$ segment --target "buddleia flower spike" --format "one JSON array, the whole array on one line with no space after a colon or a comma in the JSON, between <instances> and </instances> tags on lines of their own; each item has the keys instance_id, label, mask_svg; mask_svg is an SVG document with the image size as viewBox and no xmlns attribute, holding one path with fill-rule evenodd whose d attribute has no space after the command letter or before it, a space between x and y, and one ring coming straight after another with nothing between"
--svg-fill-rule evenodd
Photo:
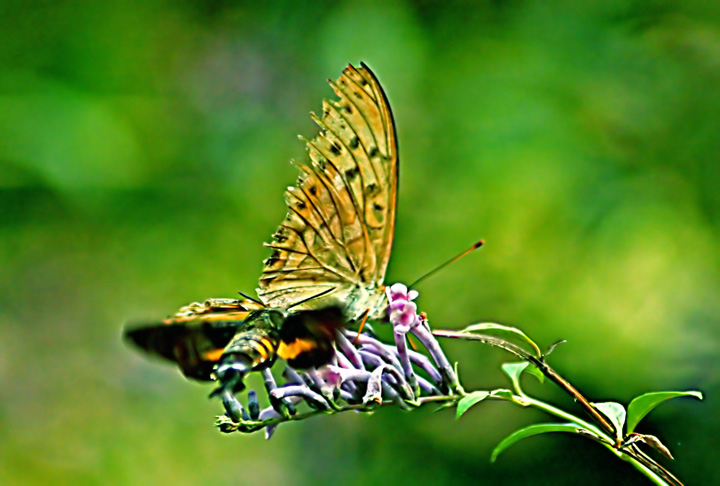
<instances>
[{"instance_id":1,"label":"buddleia flower spike","mask_svg":"<svg viewBox=\"0 0 720 486\"><path fill-rule=\"evenodd\" d=\"M417 312L416 299L419 293L401 284L396 284L386 289L388 297L388 318L394 330L395 342L389 345L366 333L358 335L355 331L340 329L335 344L335 355L329 364L314 370L299 370L287 366L283 375L285 381L269 391L273 405L256 414L257 419L247 420L248 413L240 417L227 415L219 418L218 425L225 432L251 432L265 427L268 438L281 422L301 420L319 413L334 413L353 410L367 412L384 405L393 404L407 411L433 397L442 398L448 390L460 390L457 379L444 353L433 336L426 318ZM408 349L406 337L408 333L414 334L428 351L430 358L419 352ZM296 415L285 414L274 405L280 399L288 401L299 409Z\"/></svg>"},{"instance_id":2,"label":"buddleia flower spike","mask_svg":"<svg viewBox=\"0 0 720 486\"><path fill-rule=\"evenodd\" d=\"M388 317L393 327L396 344L406 374L412 373L407 347L406 334L410 332L419 339L428 351L442 375L443 383L447 386L446 390L459 391L459 385L457 377L453 369L432 333L424 313L417 314L417 305L412 301L419 296L417 291L408 289L404 284L398 283L386 288L388 303Z\"/></svg>"}]
</instances>

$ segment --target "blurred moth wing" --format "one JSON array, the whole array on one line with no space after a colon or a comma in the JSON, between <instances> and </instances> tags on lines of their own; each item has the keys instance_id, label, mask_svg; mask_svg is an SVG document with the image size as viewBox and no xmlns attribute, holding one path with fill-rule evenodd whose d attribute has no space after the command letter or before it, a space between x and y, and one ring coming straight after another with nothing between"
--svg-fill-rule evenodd
<instances>
[{"instance_id":1,"label":"blurred moth wing","mask_svg":"<svg viewBox=\"0 0 720 486\"><path fill-rule=\"evenodd\" d=\"M263 308L258 304L249 300L242 301L233 299L209 299L204 303L194 303L181 308L178 312L161 323L135 327L124 331L125 339L149 354L177 364L186 377L203 381L212 380L212 372L215 365L222 355L226 347L241 328L251 312Z\"/></svg>"}]
</instances>

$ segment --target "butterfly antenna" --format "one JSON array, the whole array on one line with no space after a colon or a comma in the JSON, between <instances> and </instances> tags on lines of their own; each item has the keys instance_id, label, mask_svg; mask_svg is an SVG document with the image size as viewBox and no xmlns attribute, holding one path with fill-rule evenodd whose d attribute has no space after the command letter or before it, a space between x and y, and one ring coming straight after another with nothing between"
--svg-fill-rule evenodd
<instances>
[{"instance_id":1,"label":"butterfly antenna","mask_svg":"<svg viewBox=\"0 0 720 486\"><path fill-rule=\"evenodd\" d=\"M252 297L251 296L240 291L238 291L238 294L244 297L249 300L254 302L260 305L261 306L265 307L265 304L260 301L259 300Z\"/></svg>"},{"instance_id":2,"label":"butterfly antenna","mask_svg":"<svg viewBox=\"0 0 720 486\"><path fill-rule=\"evenodd\" d=\"M473 251L479 248L484 244L484 240L480 240L469 248L447 261L431 270L419 278L408 287L413 288L419 283L440 270L464 257Z\"/></svg>"},{"instance_id":3,"label":"butterfly antenna","mask_svg":"<svg viewBox=\"0 0 720 486\"><path fill-rule=\"evenodd\" d=\"M418 351L418 347L415 342L413 338L412 340L412 335L408 333L407 338L409 343L411 347L414 351Z\"/></svg>"},{"instance_id":4,"label":"butterfly antenna","mask_svg":"<svg viewBox=\"0 0 720 486\"><path fill-rule=\"evenodd\" d=\"M305 303L312 300L323 296L337 289L335 287L331 287L331 288L300 301L293 304L287 307L288 310L292 308Z\"/></svg>"},{"instance_id":5,"label":"butterfly antenna","mask_svg":"<svg viewBox=\"0 0 720 486\"><path fill-rule=\"evenodd\" d=\"M361 323L358 329L356 337L353 343L354 345L358 344L361 333L367 321L369 315L370 309L368 309L364 312L363 317Z\"/></svg>"}]
</instances>

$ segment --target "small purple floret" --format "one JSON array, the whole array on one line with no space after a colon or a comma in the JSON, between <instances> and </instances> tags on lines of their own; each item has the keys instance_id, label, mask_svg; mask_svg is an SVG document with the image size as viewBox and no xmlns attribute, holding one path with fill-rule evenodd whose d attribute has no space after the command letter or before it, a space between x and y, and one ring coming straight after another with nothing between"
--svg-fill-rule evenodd
<instances>
[{"instance_id":1,"label":"small purple floret","mask_svg":"<svg viewBox=\"0 0 720 486\"><path fill-rule=\"evenodd\" d=\"M407 287L403 284L395 284L385 289L389 304L388 307L388 316L393 328L396 333L405 334L414 327L420 324L420 320L417 314L417 305L411 301L418 296L418 292L413 290L408 291Z\"/></svg>"}]
</instances>

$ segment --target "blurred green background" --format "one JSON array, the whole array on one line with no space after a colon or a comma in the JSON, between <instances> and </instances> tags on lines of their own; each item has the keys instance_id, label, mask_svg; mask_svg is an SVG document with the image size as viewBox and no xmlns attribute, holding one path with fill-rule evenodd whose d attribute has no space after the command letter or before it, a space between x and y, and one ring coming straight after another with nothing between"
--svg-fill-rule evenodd
<instances>
[{"instance_id":1,"label":"blurred green background","mask_svg":"<svg viewBox=\"0 0 720 486\"><path fill-rule=\"evenodd\" d=\"M411 280L482 237L488 246L421 285L420 305L436 327L456 328L488 319L518 326L545 345L568 339L552 356L554 366L593 399L626 401L646 391L701 389L707 400L669 401L649 417L640 431L657 434L677 456L670 469L688 484L718 484L720 475L714 462L720 428L719 288L720 210L720 3L707 1L304 2L132 1L121 2L4 0L0 5L0 466L1 484L381 484L643 484L644 479L597 445L573 436L550 435L523 441L489 464L491 447L516 428L549 418L502 403L485 403L456 422L451 412L380 410L373 415L343 414L280 427L274 438L220 434L211 426L221 404L205 399L211 388L186 382L176 370L147 361L119 341L124 322L159 320L188 302L254 291L267 250L262 247L285 213L282 192L298 175L288 160L306 156L295 134L315 135L308 113L333 94L324 79L336 79L348 62L366 62L379 77L391 101L399 133L401 177L396 239L387 282ZM468 388L507 386L498 365L511 356L479 345L450 343L447 348ZM574 411L573 404L552 386L527 383L530 391Z\"/></svg>"}]
</instances>

